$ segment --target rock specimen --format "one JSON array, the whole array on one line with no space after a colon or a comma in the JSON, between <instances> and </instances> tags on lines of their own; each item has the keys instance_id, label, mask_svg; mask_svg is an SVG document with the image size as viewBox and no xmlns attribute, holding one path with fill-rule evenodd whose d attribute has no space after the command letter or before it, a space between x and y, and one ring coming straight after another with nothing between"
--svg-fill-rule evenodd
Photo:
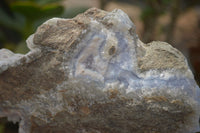
<instances>
[{"instance_id":1,"label":"rock specimen","mask_svg":"<svg viewBox=\"0 0 200 133\"><path fill-rule=\"evenodd\" d=\"M28 38L27 42L30 52L25 55L15 54L8 50L4 49L0 50L0 117L8 117L9 120L20 122L19 132L22 133L65 133L170 133L192 133L199 130L199 110L200 98L199 93L200 89L196 84L192 74L183 55L177 50L168 44L163 42L154 42L147 44L142 43L138 38L135 32L135 26L124 12L118 9L111 12L107 12L93 8L71 19L52 18L40 26L35 33Z\"/></svg>"}]
</instances>

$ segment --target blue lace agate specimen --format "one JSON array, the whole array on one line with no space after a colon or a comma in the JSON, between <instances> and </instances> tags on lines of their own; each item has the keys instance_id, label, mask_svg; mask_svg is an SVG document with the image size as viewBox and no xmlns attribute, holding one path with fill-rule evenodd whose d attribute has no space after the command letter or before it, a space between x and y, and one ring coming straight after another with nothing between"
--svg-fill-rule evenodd
<instances>
[{"instance_id":1,"label":"blue lace agate specimen","mask_svg":"<svg viewBox=\"0 0 200 133\"><path fill-rule=\"evenodd\" d=\"M20 121L19 133L36 133L40 132L45 133L53 132L80 133L186 133L192 133L199 131L200 99L200 90L195 81L192 73L188 66L186 59L177 49L166 43L157 41L146 44L142 43L135 32L135 27L127 15L119 9L110 12L106 12L95 8L91 8L84 13L79 15L72 19L68 19L54 18L47 21L38 28L35 34L31 35L27 40L28 47L30 48L30 52L24 55L20 54L15 54L8 50L4 49L0 49L0 117L6 117L15 122Z\"/></svg>"}]
</instances>

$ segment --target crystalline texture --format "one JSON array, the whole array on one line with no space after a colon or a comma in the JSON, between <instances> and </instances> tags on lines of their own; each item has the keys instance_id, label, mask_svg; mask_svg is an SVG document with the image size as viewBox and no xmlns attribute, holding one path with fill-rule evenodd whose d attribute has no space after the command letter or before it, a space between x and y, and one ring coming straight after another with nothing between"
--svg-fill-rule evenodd
<instances>
[{"instance_id":1,"label":"crystalline texture","mask_svg":"<svg viewBox=\"0 0 200 133\"><path fill-rule=\"evenodd\" d=\"M93 8L71 19L66 19L54 18L47 21L38 28L35 34L31 35L27 40L27 44L31 51L25 55L15 54L8 50L2 49L0 52L0 117L6 117L14 122L20 121L19 133L36 133L40 132L45 133L53 132L80 133L104 133L108 132L119 133L188 133L193 133L199 130L199 109L200 97L199 88L195 82L193 75L189 68L184 56L176 49L164 42L154 42L147 44L142 43L138 38L135 32L135 26L124 12L118 9L111 12L107 12Z\"/></svg>"}]
</instances>

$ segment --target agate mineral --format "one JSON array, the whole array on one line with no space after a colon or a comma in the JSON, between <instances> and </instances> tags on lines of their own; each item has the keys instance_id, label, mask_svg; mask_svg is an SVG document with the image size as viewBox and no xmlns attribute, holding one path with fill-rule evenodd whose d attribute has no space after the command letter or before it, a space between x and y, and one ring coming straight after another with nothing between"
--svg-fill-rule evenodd
<instances>
[{"instance_id":1,"label":"agate mineral","mask_svg":"<svg viewBox=\"0 0 200 133\"><path fill-rule=\"evenodd\" d=\"M0 49L0 117L6 117L15 122L19 121L19 133L56 133L60 132L73 133L193 133L199 130L199 105L200 103L199 88L195 82L193 75L184 56L176 49L164 42L154 42L147 44L142 43L138 38L135 32L135 26L124 12L118 9L111 12L107 12L94 8L92 8L72 19L68 19L54 18L47 21L38 28L36 32L27 39L27 42L30 52L24 55L20 54L15 54L8 50L4 49Z\"/></svg>"}]
</instances>

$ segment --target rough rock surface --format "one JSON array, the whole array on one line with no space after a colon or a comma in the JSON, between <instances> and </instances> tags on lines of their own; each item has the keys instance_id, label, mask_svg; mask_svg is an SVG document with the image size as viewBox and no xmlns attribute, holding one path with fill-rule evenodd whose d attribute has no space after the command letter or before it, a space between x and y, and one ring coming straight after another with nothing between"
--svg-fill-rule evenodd
<instances>
[{"instance_id":1,"label":"rough rock surface","mask_svg":"<svg viewBox=\"0 0 200 133\"><path fill-rule=\"evenodd\" d=\"M40 26L35 33L28 38L27 42L30 52L25 55L15 54L8 50L4 49L0 49L0 117L6 117L14 122L20 121L19 133L56 133L60 132L73 133L178 133L192 133L199 130L199 105L200 101L199 92L199 88L196 84L192 74L183 55L177 50L168 44L163 42L154 42L147 44L142 43L138 38L135 32L135 26L124 12L118 9L111 12L107 12L93 8L71 19L52 18Z\"/></svg>"}]
</instances>

